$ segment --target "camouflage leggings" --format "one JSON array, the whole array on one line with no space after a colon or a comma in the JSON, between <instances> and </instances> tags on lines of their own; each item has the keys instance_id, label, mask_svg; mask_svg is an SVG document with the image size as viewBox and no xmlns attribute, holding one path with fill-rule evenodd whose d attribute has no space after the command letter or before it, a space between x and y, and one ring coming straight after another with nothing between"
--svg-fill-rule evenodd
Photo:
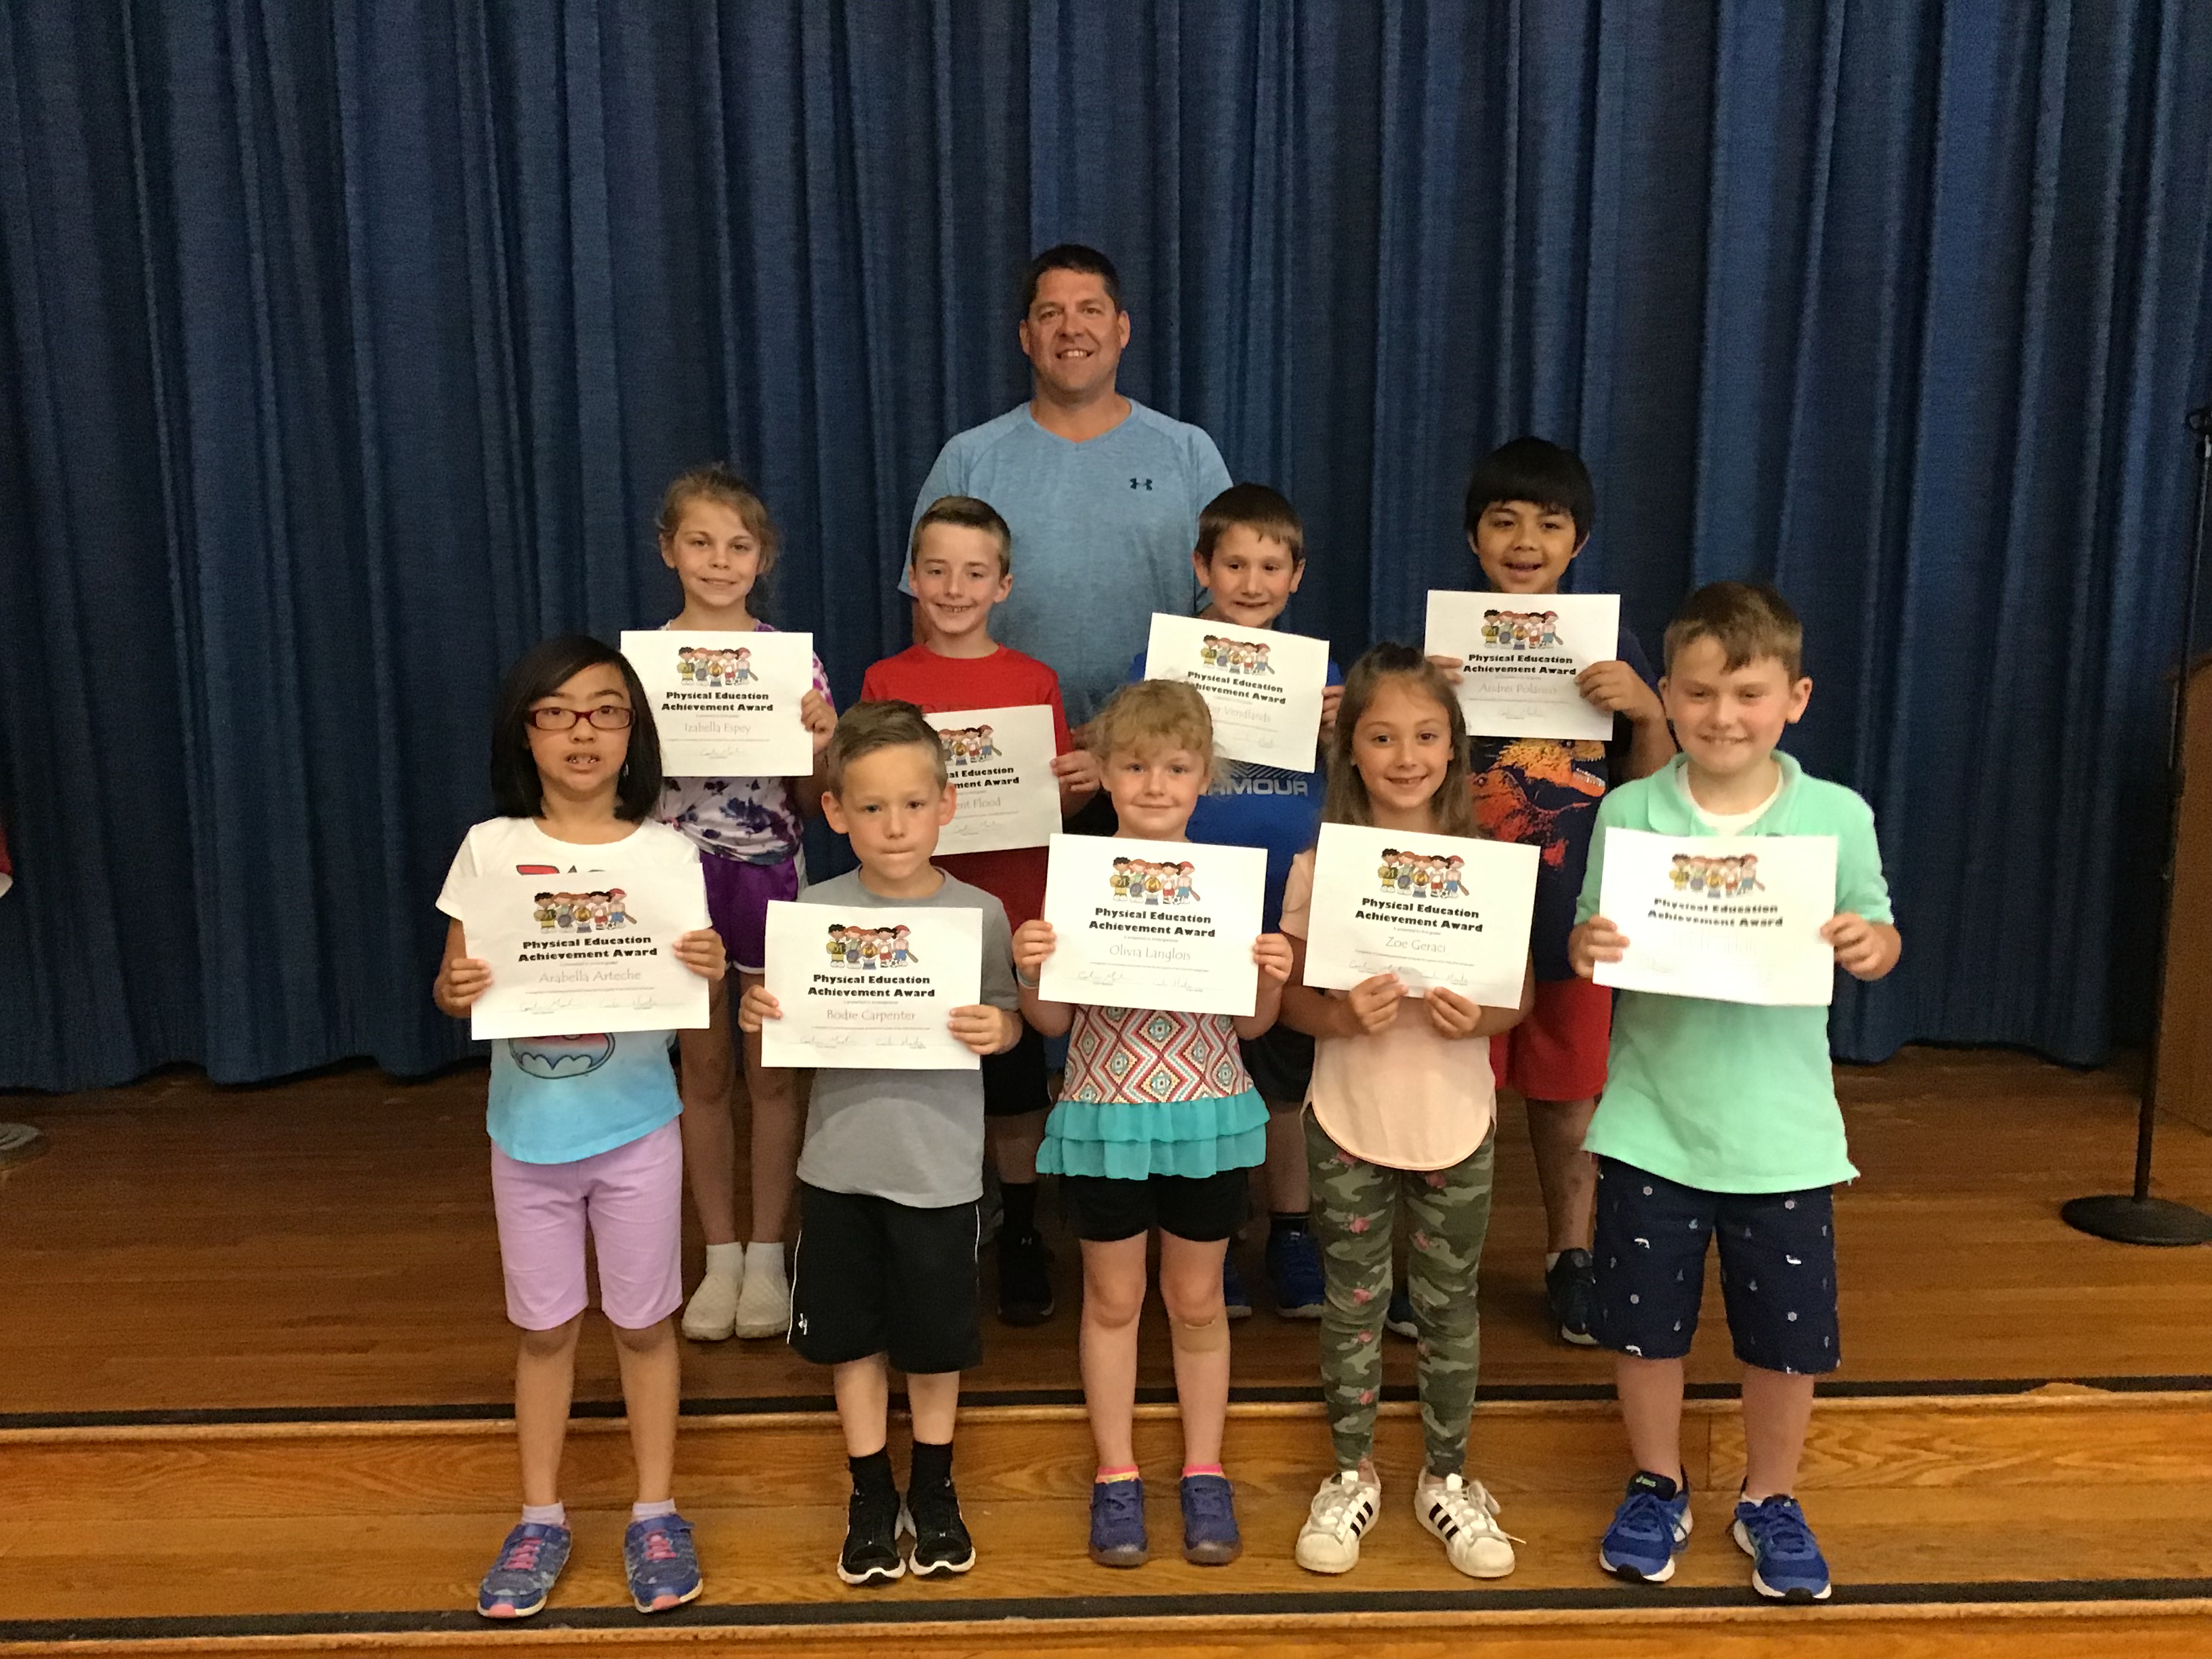
<instances>
[{"instance_id":1,"label":"camouflage leggings","mask_svg":"<svg viewBox=\"0 0 2212 1659\"><path fill-rule=\"evenodd\" d=\"M1480 1338L1476 1283L1491 1206L1494 1133L1462 1163L1439 1171L1407 1171L1360 1161L1339 1148L1309 1111L1305 1128L1312 1191L1311 1224L1323 1255L1328 1291L1321 1332L1321 1374L1339 1466L1349 1469L1370 1455L1382 1378L1382 1336L1391 1287L1393 1224L1401 1206L1410 1219L1407 1288L1419 1328L1417 1372L1428 1470L1439 1476L1462 1472L1479 1372Z\"/></svg>"}]
</instances>

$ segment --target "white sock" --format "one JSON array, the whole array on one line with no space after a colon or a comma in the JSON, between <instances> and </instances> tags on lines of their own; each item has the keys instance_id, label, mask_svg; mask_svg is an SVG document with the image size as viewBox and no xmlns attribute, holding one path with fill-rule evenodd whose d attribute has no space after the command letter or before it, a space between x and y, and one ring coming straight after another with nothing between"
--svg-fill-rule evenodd
<instances>
[{"instance_id":1,"label":"white sock","mask_svg":"<svg viewBox=\"0 0 2212 1659\"><path fill-rule=\"evenodd\" d=\"M741 1279L746 1263L745 1248L740 1243L733 1242L721 1244L709 1244L705 1247L705 1271L708 1275Z\"/></svg>"},{"instance_id":2,"label":"white sock","mask_svg":"<svg viewBox=\"0 0 2212 1659\"><path fill-rule=\"evenodd\" d=\"M1547 1273L1556 1267L1562 1252L1547 1252L1545 1260L1545 1267Z\"/></svg>"},{"instance_id":3,"label":"white sock","mask_svg":"<svg viewBox=\"0 0 2212 1659\"><path fill-rule=\"evenodd\" d=\"M786 1269L783 1244L780 1242L752 1242L744 1246L744 1272L748 1276L757 1273L766 1274L770 1282L780 1285L786 1283Z\"/></svg>"},{"instance_id":4,"label":"white sock","mask_svg":"<svg viewBox=\"0 0 2212 1659\"><path fill-rule=\"evenodd\" d=\"M632 1504L631 1519L633 1522L676 1515L677 1510L676 1502L672 1498L652 1503L639 1502Z\"/></svg>"},{"instance_id":5,"label":"white sock","mask_svg":"<svg viewBox=\"0 0 2212 1659\"><path fill-rule=\"evenodd\" d=\"M548 1505L522 1505L521 1518L523 1523L566 1528L567 1522L565 1504L556 1502Z\"/></svg>"}]
</instances>

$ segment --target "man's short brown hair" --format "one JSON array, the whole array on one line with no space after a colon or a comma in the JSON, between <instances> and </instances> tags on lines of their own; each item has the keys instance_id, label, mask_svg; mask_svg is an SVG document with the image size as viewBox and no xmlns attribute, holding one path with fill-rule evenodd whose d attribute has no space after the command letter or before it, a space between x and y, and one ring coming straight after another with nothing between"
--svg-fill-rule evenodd
<instances>
[{"instance_id":1,"label":"man's short brown hair","mask_svg":"<svg viewBox=\"0 0 2212 1659\"><path fill-rule=\"evenodd\" d=\"M1218 540L1231 527L1243 527L1263 538L1282 543L1290 551L1294 566L1304 563L1304 552L1302 522L1287 498L1267 485L1249 483L1235 484L1214 497L1200 513L1195 552L1199 560L1210 565Z\"/></svg>"},{"instance_id":2,"label":"man's short brown hair","mask_svg":"<svg viewBox=\"0 0 2212 1659\"><path fill-rule=\"evenodd\" d=\"M949 777L940 738L916 705L897 699L857 703L841 715L828 750L827 786L830 793L842 796L845 772L852 763L871 753L893 747L913 745L925 749L939 792L945 787Z\"/></svg>"},{"instance_id":3,"label":"man's short brown hair","mask_svg":"<svg viewBox=\"0 0 2212 1659\"><path fill-rule=\"evenodd\" d=\"M1777 590L1768 584L1724 580L1707 584L1690 595L1666 630L1662 645L1666 668L1671 673L1678 652L1695 641L1710 638L1720 645L1725 654L1724 670L1732 672L1762 659L1778 661L1793 684L1802 676L1802 626L1796 612Z\"/></svg>"},{"instance_id":4,"label":"man's short brown hair","mask_svg":"<svg viewBox=\"0 0 2212 1659\"><path fill-rule=\"evenodd\" d=\"M918 559L925 531L933 525L946 525L983 531L993 535L997 541L1001 576L1011 572L1011 530L1000 514L985 501L968 495L946 495L935 500L915 522L909 541L909 569Z\"/></svg>"}]
</instances>

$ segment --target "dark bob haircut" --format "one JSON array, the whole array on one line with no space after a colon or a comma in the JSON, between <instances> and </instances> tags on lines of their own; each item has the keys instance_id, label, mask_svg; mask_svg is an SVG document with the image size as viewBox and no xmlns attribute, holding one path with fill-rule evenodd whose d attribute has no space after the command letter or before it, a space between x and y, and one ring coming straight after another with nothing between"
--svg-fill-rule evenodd
<instances>
[{"instance_id":1,"label":"dark bob haircut","mask_svg":"<svg viewBox=\"0 0 2212 1659\"><path fill-rule=\"evenodd\" d=\"M1117 312L1121 309L1118 273L1111 258L1097 250L1080 244L1063 243L1040 252L1031 261L1025 274L1021 314L1025 319L1034 305L1040 280L1050 270L1066 270L1097 276Z\"/></svg>"},{"instance_id":2,"label":"dark bob haircut","mask_svg":"<svg viewBox=\"0 0 2212 1659\"><path fill-rule=\"evenodd\" d=\"M1487 509L1498 502L1526 501L1545 509L1565 514L1573 520L1578 544L1589 538L1595 514L1595 489L1585 464L1575 452L1534 436L1522 436L1500 447L1476 463L1465 498L1464 528L1473 537Z\"/></svg>"},{"instance_id":3,"label":"dark bob haircut","mask_svg":"<svg viewBox=\"0 0 2212 1659\"><path fill-rule=\"evenodd\" d=\"M588 635L571 632L549 639L532 648L507 672L495 701L490 744L490 781L495 811L503 817L536 818L543 811L542 783L528 741L528 714L532 706L584 670L611 664L619 667L633 711L626 757L617 779L616 816L625 822L642 822L650 817L662 793L663 779L657 731L648 702L635 671L618 650Z\"/></svg>"}]
</instances>

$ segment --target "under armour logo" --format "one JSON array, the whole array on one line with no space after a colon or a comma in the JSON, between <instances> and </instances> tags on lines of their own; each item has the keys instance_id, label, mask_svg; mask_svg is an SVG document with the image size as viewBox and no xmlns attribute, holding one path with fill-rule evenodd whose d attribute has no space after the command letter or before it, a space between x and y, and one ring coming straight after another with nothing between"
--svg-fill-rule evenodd
<instances>
[{"instance_id":1,"label":"under armour logo","mask_svg":"<svg viewBox=\"0 0 2212 1659\"><path fill-rule=\"evenodd\" d=\"M802 1314L796 1319L796 1328L799 1334L808 1334L808 1328L806 1317Z\"/></svg>"},{"instance_id":2,"label":"under armour logo","mask_svg":"<svg viewBox=\"0 0 2212 1659\"><path fill-rule=\"evenodd\" d=\"M1133 490L1140 489L1150 491L1154 489L1154 481L1151 478L1141 479L1133 477L1129 479L1130 487Z\"/></svg>"}]
</instances>

